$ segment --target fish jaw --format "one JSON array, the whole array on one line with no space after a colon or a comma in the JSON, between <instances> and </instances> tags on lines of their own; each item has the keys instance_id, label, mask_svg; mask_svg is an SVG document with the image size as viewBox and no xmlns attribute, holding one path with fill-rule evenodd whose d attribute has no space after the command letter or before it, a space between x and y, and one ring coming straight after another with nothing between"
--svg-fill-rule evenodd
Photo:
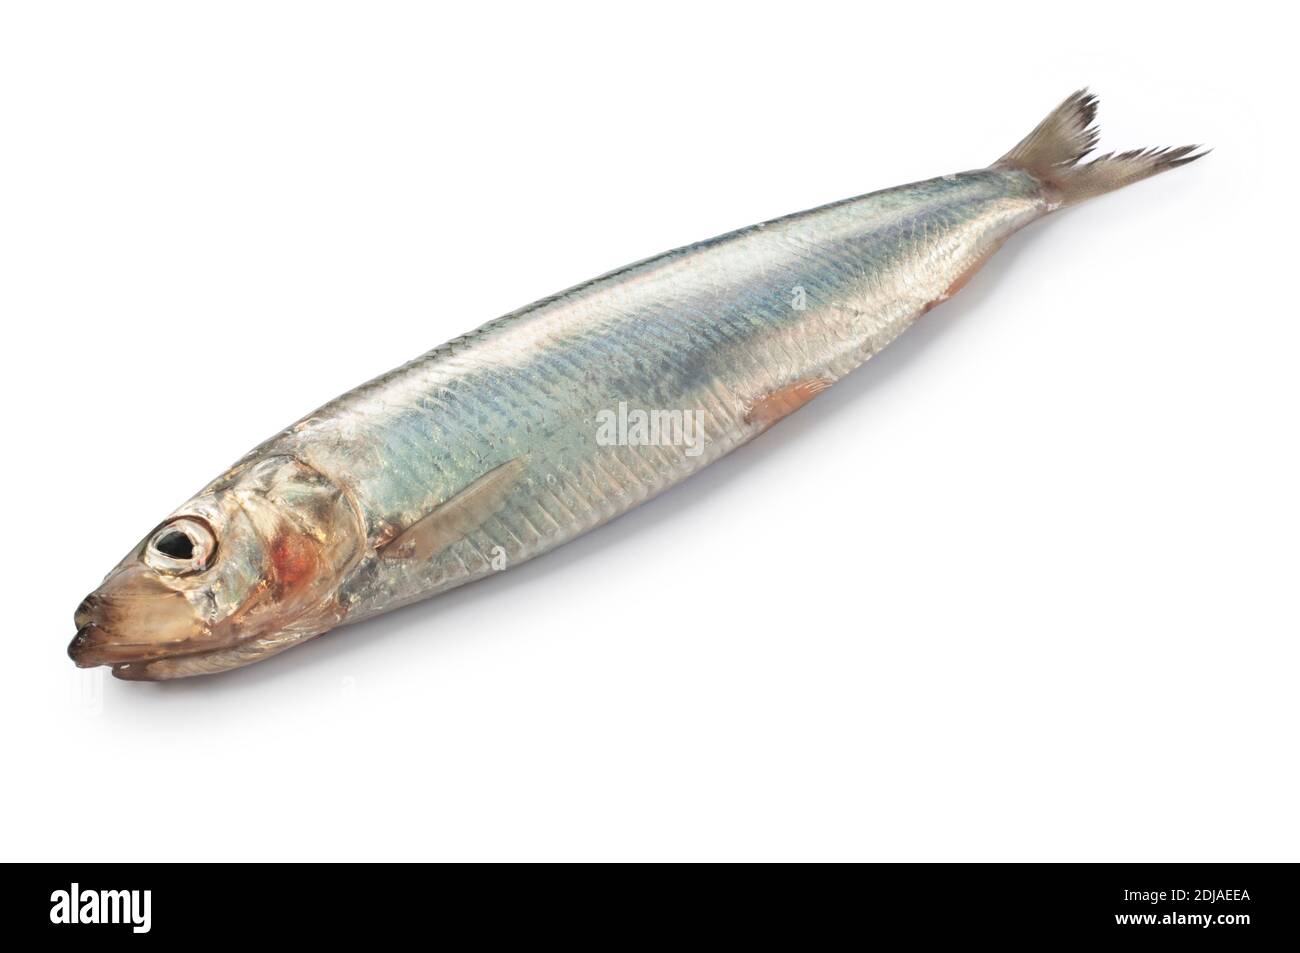
<instances>
[{"instance_id":1,"label":"fish jaw","mask_svg":"<svg viewBox=\"0 0 1300 953\"><path fill-rule=\"evenodd\" d=\"M68 655L79 668L91 668L103 665L115 665L160 657L158 644L142 641L136 642L120 640L92 623L79 629L67 648Z\"/></svg>"},{"instance_id":2,"label":"fish jaw","mask_svg":"<svg viewBox=\"0 0 1300 953\"><path fill-rule=\"evenodd\" d=\"M69 656L79 668L109 666L116 677L133 680L155 680L160 676L147 674L151 671L150 663L177 658L192 659L221 652L221 648L190 651L178 646L167 646L147 641L128 641L114 636L92 623L79 629L68 648Z\"/></svg>"}]
</instances>

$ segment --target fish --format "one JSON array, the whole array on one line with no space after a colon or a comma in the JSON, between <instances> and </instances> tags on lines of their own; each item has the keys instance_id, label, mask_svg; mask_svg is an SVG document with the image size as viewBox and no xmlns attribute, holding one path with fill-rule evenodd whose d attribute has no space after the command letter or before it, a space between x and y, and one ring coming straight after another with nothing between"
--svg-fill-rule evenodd
<instances>
[{"instance_id":1,"label":"fish","mask_svg":"<svg viewBox=\"0 0 1300 953\"><path fill-rule=\"evenodd\" d=\"M1138 150L1095 156L1097 98L1085 88L1069 96L1004 156L985 167L877 191L765 222L636 262L497 318L331 401L254 448L144 536L76 610L69 654L79 667L106 666L127 681L164 680L223 672L261 661L323 634L524 563L619 516L686 479L769 429L877 354L928 311L955 295L1013 233L1045 216L1203 157L1200 145Z\"/></svg>"}]
</instances>

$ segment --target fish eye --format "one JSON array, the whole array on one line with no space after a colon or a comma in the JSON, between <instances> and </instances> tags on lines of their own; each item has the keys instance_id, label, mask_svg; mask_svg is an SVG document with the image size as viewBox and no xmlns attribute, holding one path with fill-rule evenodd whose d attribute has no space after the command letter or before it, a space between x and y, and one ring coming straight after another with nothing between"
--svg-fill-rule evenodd
<instances>
[{"instance_id":1,"label":"fish eye","mask_svg":"<svg viewBox=\"0 0 1300 953\"><path fill-rule=\"evenodd\" d=\"M193 540L184 532L177 530L170 530L154 541L154 546L157 551L169 557L180 560L188 560L192 558L194 547Z\"/></svg>"},{"instance_id":2,"label":"fish eye","mask_svg":"<svg viewBox=\"0 0 1300 953\"><path fill-rule=\"evenodd\" d=\"M216 548L216 540L210 528L205 521L190 517L180 517L165 524L156 531L146 545L143 555L144 561L152 568L160 572L177 575L201 571L207 567Z\"/></svg>"}]
</instances>

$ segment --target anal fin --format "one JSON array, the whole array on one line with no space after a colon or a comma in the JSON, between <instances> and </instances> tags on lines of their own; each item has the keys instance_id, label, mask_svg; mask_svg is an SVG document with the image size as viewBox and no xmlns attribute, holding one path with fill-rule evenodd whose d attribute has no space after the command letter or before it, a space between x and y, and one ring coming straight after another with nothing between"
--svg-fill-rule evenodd
<instances>
[{"instance_id":1,"label":"anal fin","mask_svg":"<svg viewBox=\"0 0 1300 953\"><path fill-rule=\"evenodd\" d=\"M467 536L498 511L517 484L524 470L523 458L515 458L483 474L405 529L378 550L381 558L426 561L453 543Z\"/></svg>"}]
</instances>

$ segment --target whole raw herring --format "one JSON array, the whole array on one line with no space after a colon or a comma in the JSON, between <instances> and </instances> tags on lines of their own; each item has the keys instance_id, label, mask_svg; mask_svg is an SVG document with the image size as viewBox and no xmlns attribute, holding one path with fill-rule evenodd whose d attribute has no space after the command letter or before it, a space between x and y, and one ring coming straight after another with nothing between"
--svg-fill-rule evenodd
<instances>
[{"instance_id":1,"label":"whole raw herring","mask_svg":"<svg viewBox=\"0 0 1300 953\"><path fill-rule=\"evenodd\" d=\"M633 264L498 319L336 399L250 452L146 536L79 607L69 653L79 666L110 665L121 679L150 680L214 673L259 661L342 624L376 615L519 563L583 534L690 476L754 437L873 356L929 309L953 295L1014 231L1056 210L1199 158L1194 147L1129 152L1080 162L1096 143L1096 98L1081 90L1062 103L1028 137L991 166L869 194L761 224Z\"/></svg>"}]
</instances>

